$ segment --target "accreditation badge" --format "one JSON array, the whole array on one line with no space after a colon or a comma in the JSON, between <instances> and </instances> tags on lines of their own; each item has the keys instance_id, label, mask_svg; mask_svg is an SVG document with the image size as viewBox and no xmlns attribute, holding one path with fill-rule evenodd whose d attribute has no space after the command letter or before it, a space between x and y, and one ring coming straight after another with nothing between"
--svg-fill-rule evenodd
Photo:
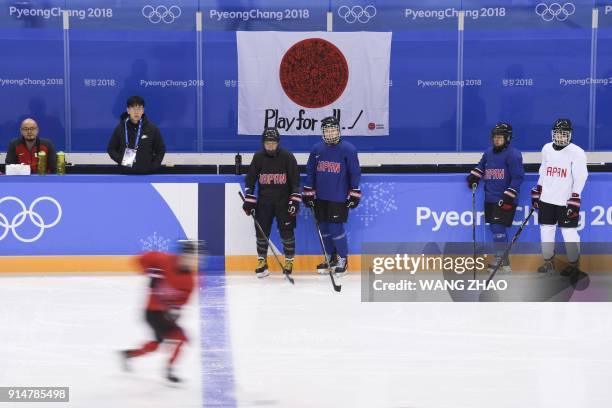
<instances>
[{"instance_id":1,"label":"accreditation badge","mask_svg":"<svg viewBox=\"0 0 612 408\"><path fill-rule=\"evenodd\" d=\"M135 161L136 157L136 152L138 152L134 149L128 148L126 148L124 154L121 164L123 166L128 167L132 167Z\"/></svg>"}]
</instances>

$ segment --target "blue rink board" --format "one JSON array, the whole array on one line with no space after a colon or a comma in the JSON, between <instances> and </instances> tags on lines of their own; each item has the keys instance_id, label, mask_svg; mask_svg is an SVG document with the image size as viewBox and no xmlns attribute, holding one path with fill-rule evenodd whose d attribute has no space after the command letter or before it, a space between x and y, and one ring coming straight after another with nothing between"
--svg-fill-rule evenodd
<instances>
[{"instance_id":1,"label":"blue rink board","mask_svg":"<svg viewBox=\"0 0 612 408\"><path fill-rule=\"evenodd\" d=\"M185 237L184 231L168 205L153 187L151 183L199 183L199 236L210 242L211 255L221 256L225 254L224 238L227 217L243 217L242 212L227 214L224 194L226 183L243 183L243 176L209 175L165 175L143 176L95 175L0 177L0 198L15 197L26 207L40 197L53 197L62 206L62 219L56 226L49 228L34 242L23 242L15 238L12 227L0 227L0 255L127 255L139 253L143 248L143 243L162 237L173 240ZM471 194L465 183L465 175L459 174L363 175L362 182L363 199L359 207L351 212L347 227L350 253L359 253L363 242L471 242ZM583 242L609 242L612 235L612 173L596 173L590 175L582 196L580 234ZM318 254L320 250L310 212L302 209L298 217L296 236L298 254ZM520 224L530 205L529 190L536 182L536 174L528 174L521 188L515 224ZM12 200L0 202L0 215L10 224L18 221L19 204ZM48 225L57 217L57 210L53 203L46 200L37 204L35 210ZM539 229L531 220L520 238L522 242L539 242ZM16 230L21 237L34 237L40 230L27 218ZM490 240L488 229L483 223L477 226L477 241ZM482 211L482 188L477 192L477 210ZM277 231L273 227L272 240L281 247Z\"/></svg>"}]
</instances>

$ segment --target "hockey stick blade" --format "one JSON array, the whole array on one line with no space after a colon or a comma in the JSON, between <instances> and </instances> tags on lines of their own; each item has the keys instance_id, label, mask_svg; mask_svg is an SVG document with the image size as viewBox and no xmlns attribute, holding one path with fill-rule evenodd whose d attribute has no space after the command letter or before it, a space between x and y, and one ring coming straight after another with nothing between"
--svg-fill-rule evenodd
<instances>
[{"instance_id":1,"label":"hockey stick blade","mask_svg":"<svg viewBox=\"0 0 612 408\"><path fill-rule=\"evenodd\" d=\"M256 227L260 234L267 239L268 245L281 269L284 276L290 283L294 285L295 283L294 279L290 275L284 267L281 262L278 256L274 247L270 241L269 237L267 237L263 230L263 229L255 217L254 211L250 214L254 221ZM242 191L237 191L242 201L245 202L245 198Z\"/></svg>"},{"instance_id":2,"label":"hockey stick blade","mask_svg":"<svg viewBox=\"0 0 612 408\"><path fill-rule=\"evenodd\" d=\"M285 277L290 283L294 285L295 283L294 279L292 278L285 268L283 268L283 273Z\"/></svg>"},{"instance_id":3,"label":"hockey stick blade","mask_svg":"<svg viewBox=\"0 0 612 408\"><path fill-rule=\"evenodd\" d=\"M341 292L342 287L335 282L335 279L332 272L331 271L331 267L329 270L329 275L331 279L334 291L339 292Z\"/></svg>"},{"instance_id":4,"label":"hockey stick blade","mask_svg":"<svg viewBox=\"0 0 612 408\"><path fill-rule=\"evenodd\" d=\"M319 237L320 242L328 268L328 273L330 277L333 287L334 291L339 292L341 291L341 285L337 284L333 275L330 264L330 260L328 257L324 244L318 221L315 213L314 208L311 208L311 212L314 220L316 229Z\"/></svg>"}]
</instances>

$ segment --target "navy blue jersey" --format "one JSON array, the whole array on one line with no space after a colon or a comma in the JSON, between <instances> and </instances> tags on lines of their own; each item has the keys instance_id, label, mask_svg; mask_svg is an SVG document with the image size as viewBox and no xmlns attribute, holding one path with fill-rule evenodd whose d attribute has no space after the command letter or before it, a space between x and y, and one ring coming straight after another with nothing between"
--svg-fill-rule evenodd
<instances>
[{"instance_id":1,"label":"navy blue jersey","mask_svg":"<svg viewBox=\"0 0 612 408\"><path fill-rule=\"evenodd\" d=\"M485 202L493 203L499 201L502 197L504 192L507 188L511 188L515 190L518 198L519 189L524 177L523 163L521 152L510 146L497 153L491 147L485 151L480 161L476 167L484 174L483 178L485 182Z\"/></svg>"},{"instance_id":2,"label":"navy blue jersey","mask_svg":"<svg viewBox=\"0 0 612 408\"><path fill-rule=\"evenodd\" d=\"M305 185L316 190L316 197L325 200L339 202L344 202L347 198L349 190L359 188L361 172L356 148L349 142L342 140L337 145L328 145L323 142L317 143L312 149L307 164L307 177Z\"/></svg>"}]
</instances>

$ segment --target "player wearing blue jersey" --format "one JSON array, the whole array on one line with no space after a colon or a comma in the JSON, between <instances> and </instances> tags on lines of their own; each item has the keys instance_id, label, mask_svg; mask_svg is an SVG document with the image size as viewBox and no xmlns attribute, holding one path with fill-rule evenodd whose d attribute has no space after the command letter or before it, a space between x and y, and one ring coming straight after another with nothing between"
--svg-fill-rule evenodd
<instances>
[{"instance_id":1,"label":"player wearing blue jersey","mask_svg":"<svg viewBox=\"0 0 612 408\"><path fill-rule=\"evenodd\" d=\"M478 164L467 177L468 186L470 190L474 184L478 185L484 179L485 201L485 219L490 225L494 243L499 247L504 246L508 240L507 228L511 227L516 210L520 186L524 177L524 172L521 152L509 145L512 138L512 126L507 123L497 123L491 131L492 141L492 147L486 150ZM507 258L502 261L501 271L507 273L512 272ZM503 248L498 248L494 264L489 266L491 270L499 261Z\"/></svg>"},{"instance_id":2,"label":"player wearing blue jersey","mask_svg":"<svg viewBox=\"0 0 612 408\"><path fill-rule=\"evenodd\" d=\"M334 117L327 117L322 120L322 128L323 142L317 143L312 149L307 164L307 177L303 192L303 201L306 206L315 210L315 215L319 223L326 251L330 256L330 265L326 260L317 266L317 272L322 273L327 273L328 266L333 267L335 276L343 276L347 270L348 243L343 224L347 222L349 209L353 209L358 206L361 198L361 191L359 187L361 172L356 148L350 143L341 139L339 121Z\"/></svg>"}]
</instances>

